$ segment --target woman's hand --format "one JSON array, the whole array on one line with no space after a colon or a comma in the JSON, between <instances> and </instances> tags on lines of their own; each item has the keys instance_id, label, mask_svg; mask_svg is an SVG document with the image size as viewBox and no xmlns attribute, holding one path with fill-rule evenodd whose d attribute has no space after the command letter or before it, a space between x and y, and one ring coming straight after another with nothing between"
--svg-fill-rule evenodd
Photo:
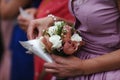
<instances>
[{"instance_id":1,"label":"woman's hand","mask_svg":"<svg viewBox=\"0 0 120 80\"><path fill-rule=\"evenodd\" d=\"M29 39L33 39L37 37L41 36L43 30L52 25L53 25L54 21L52 17L44 17L44 18L33 20L31 21L27 31L27 34Z\"/></svg>"},{"instance_id":2,"label":"woman's hand","mask_svg":"<svg viewBox=\"0 0 120 80\"><path fill-rule=\"evenodd\" d=\"M45 70L46 72L51 73L58 77L62 78L67 77L72 77L80 75L82 75L84 71L83 70L81 67L83 66L83 61L78 58L73 56L65 57L66 58L58 56L52 54L52 57L55 62L53 63L46 63L44 64Z\"/></svg>"},{"instance_id":3,"label":"woman's hand","mask_svg":"<svg viewBox=\"0 0 120 80\"><path fill-rule=\"evenodd\" d=\"M27 31L28 26L31 20L33 20L37 11L36 8L31 8L27 9L24 11L30 15L30 17L25 17L20 14L17 19L20 26L24 31Z\"/></svg>"}]
</instances>

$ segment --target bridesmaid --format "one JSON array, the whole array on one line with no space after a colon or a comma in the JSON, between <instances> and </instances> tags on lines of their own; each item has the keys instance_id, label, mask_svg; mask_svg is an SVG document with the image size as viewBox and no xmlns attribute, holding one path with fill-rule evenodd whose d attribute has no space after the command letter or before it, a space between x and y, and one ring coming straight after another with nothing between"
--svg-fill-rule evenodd
<instances>
[{"instance_id":1,"label":"bridesmaid","mask_svg":"<svg viewBox=\"0 0 120 80\"><path fill-rule=\"evenodd\" d=\"M55 62L53 63L44 63L45 71L53 74L58 78L67 78L64 80L120 80L120 14L119 9L117 4L117 0L70 0L70 4L69 7L74 15L76 19L76 23L75 28L80 31L80 33L82 37L85 42L85 44L77 54L76 52L76 56L62 57L54 55L52 55L53 58ZM38 28L38 31L39 35L41 31L40 29L44 27L50 27L45 25L49 25L55 21L53 20L65 20L56 16L52 16L50 17L46 17L42 19L38 19L31 22L31 24L28 28L28 35L29 39L33 39L35 37L34 32L33 34L35 28ZM34 24L36 24L39 26L34 26ZM42 21L42 25L40 25L41 23ZM52 80L56 80L55 78Z\"/></svg>"}]
</instances>

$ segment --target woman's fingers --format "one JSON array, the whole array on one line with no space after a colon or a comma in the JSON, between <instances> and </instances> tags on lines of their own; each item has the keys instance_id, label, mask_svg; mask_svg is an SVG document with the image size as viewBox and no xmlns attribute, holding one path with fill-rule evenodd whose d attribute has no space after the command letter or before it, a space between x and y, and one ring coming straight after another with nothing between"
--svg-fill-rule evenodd
<instances>
[{"instance_id":1,"label":"woman's fingers","mask_svg":"<svg viewBox=\"0 0 120 80\"><path fill-rule=\"evenodd\" d=\"M35 21L31 21L28 28L27 33L28 39L34 39L34 35L35 37L34 31L36 27L36 22Z\"/></svg>"},{"instance_id":2,"label":"woman's fingers","mask_svg":"<svg viewBox=\"0 0 120 80\"><path fill-rule=\"evenodd\" d=\"M53 54L51 55L54 61L59 64L65 64L66 63L66 59L65 61L64 57L58 56Z\"/></svg>"},{"instance_id":3,"label":"woman's fingers","mask_svg":"<svg viewBox=\"0 0 120 80\"><path fill-rule=\"evenodd\" d=\"M50 68L55 69L57 68L57 64L55 63L45 63L44 66L45 68L49 68L50 70Z\"/></svg>"},{"instance_id":4,"label":"woman's fingers","mask_svg":"<svg viewBox=\"0 0 120 80\"><path fill-rule=\"evenodd\" d=\"M43 30L50 26L50 24L53 22L50 20L48 20L48 17L44 17L46 18L32 20L30 23L27 31L28 39L33 39L37 37L41 36Z\"/></svg>"},{"instance_id":5,"label":"woman's fingers","mask_svg":"<svg viewBox=\"0 0 120 80\"><path fill-rule=\"evenodd\" d=\"M27 31L27 29L30 22L30 19L27 19L23 17L20 15L19 15L17 19L19 24L22 30L23 29L26 33Z\"/></svg>"},{"instance_id":6,"label":"woman's fingers","mask_svg":"<svg viewBox=\"0 0 120 80\"><path fill-rule=\"evenodd\" d=\"M58 70L54 69L48 69L48 68L44 70L48 73L53 73L54 74L60 72Z\"/></svg>"},{"instance_id":7,"label":"woman's fingers","mask_svg":"<svg viewBox=\"0 0 120 80\"><path fill-rule=\"evenodd\" d=\"M26 28L29 24L29 21L23 20L21 21L19 21L19 25L22 25L26 26ZM23 26L21 26L21 27L22 27Z\"/></svg>"},{"instance_id":8,"label":"woman's fingers","mask_svg":"<svg viewBox=\"0 0 120 80\"><path fill-rule=\"evenodd\" d=\"M53 63L46 63L44 64L45 70L45 71L53 74L58 77L66 77L80 75L84 73L82 72L84 72L80 66L83 66L82 62L83 63L80 59L73 56L65 57L66 58L59 56L55 56L57 55L52 54L52 57L55 62Z\"/></svg>"},{"instance_id":9,"label":"woman's fingers","mask_svg":"<svg viewBox=\"0 0 120 80\"><path fill-rule=\"evenodd\" d=\"M35 39L37 37L42 36L40 35L41 33L42 27L40 19L35 19L37 20L32 20L30 23L27 31L28 39Z\"/></svg>"}]
</instances>

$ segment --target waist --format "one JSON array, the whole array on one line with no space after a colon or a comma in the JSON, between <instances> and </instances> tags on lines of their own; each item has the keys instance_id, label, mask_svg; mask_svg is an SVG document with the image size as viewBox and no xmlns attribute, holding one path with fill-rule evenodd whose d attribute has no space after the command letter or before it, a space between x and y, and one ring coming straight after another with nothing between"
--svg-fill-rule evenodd
<instances>
[{"instance_id":1,"label":"waist","mask_svg":"<svg viewBox=\"0 0 120 80\"><path fill-rule=\"evenodd\" d=\"M116 50L116 48L109 48L105 46L98 44L91 43L87 42L86 41L84 46L83 46L81 50L85 51L91 54L96 54L100 55L108 53Z\"/></svg>"}]
</instances>

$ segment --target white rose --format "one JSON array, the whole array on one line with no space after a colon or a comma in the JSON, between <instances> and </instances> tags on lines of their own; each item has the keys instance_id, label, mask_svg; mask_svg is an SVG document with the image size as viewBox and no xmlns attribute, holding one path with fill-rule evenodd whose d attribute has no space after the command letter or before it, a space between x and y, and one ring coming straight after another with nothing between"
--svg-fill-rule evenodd
<instances>
[{"instance_id":1,"label":"white rose","mask_svg":"<svg viewBox=\"0 0 120 80\"><path fill-rule=\"evenodd\" d=\"M50 37L49 40L53 45L52 48L60 48L62 45L62 41L60 36L58 35L54 35Z\"/></svg>"},{"instance_id":2,"label":"white rose","mask_svg":"<svg viewBox=\"0 0 120 80\"><path fill-rule=\"evenodd\" d=\"M76 33L72 35L71 40L73 41L77 41L78 42L82 41L82 39L79 35L79 34Z\"/></svg>"}]
</instances>

